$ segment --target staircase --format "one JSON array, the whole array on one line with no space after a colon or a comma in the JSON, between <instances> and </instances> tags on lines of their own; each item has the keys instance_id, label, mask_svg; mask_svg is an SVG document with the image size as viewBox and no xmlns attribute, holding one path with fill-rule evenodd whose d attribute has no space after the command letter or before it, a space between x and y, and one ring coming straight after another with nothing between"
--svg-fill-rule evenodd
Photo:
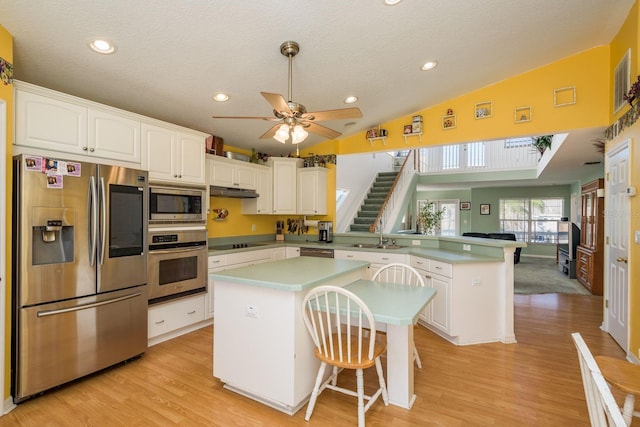
<instances>
[{"instance_id":1,"label":"staircase","mask_svg":"<svg viewBox=\"0 0 640 427\"><path fill-rule=\"evenodd\" d=\"M399 172L380 172L377 176L362 206L350 227L350 231L355 232L369 232L371 226L377 217L388 194L398 173Z\"/></svg>"}]
</instances>

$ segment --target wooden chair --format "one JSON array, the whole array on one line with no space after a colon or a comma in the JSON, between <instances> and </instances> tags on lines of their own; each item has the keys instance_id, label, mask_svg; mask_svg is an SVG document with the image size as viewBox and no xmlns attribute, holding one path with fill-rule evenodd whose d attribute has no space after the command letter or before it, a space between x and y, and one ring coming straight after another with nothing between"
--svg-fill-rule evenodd
<instances>
[{"instance_id":1,"label":"wooden chair","mask_svg":"<svg viewBox=\"0 0 640 427\"><path fill-rule=\"evenodd\" d=\"M388 397L380 359L380 355L386 351L386 340L380 340L380 334L376 334L375 322L372 313L361 299L347 290L333 286L320 286L310 291L305 297L302 305L304 322L315 346L315 355L321 362L306 413L305 420L309 420L319 395L326 387L358 398L358 426L365 427L365 413L381 394L386 407L388 403ZM379 387L373 395L364 395L363 369L375 366L378 375ZM337 376L340 369L351 369L356 371L357 392L337 386ZM323 382L326 366L330 364L333 368L332 374ZM369 328L369 335L365 334L365 328Z\"/></svg>"},{"instance_id":2,"label":"wooden chair","mask_svg":"<svg viewBox=\"0 0 640 427\"><path fill-rule=\"evenodd\" d=\"M401 263L390 263L380 268L374 275L372 279L374 281L401 284L416 286L426 286L425 282L420 273L411 266ZM414 360L418 368L422 368L421 360L414 342Z\"/></svg>"},{"instance_id":3,"label":"wooden chair","mask_svg":"<svg viewBox=\"0 0 640 427\"><path fill-rule=\"evenodd\" d=\"M620 427L626 427L627 425L606 381L602 375L596 361L579 333L572 333L572 337L578 353L583 384L590 420L593 427L611 426Z\"/></svg>"}]
</instances>

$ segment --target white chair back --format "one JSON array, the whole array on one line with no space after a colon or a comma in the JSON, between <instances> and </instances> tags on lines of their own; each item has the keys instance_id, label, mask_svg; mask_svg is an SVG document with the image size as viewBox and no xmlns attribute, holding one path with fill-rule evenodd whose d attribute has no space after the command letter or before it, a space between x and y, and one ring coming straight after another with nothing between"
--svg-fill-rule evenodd
<instances>
[{"instance_id":1,"label":"white chair back","mask_svg":"<svg viewBox=\"0 0 640 427\"><path fill-rule=\"evenodd\" d=\"M598 366L588 347L579 333L572 333L571 335L578 352L583 385L592 427L612 426L619 427L626 427L626 423L606 381L602 375Z\"/></svg>"},{"instance_id":2,"label":"white chair back","mask_svg":"<svg viewBox=\"0 0 640 427\"><path fill-rule=\"evenodd\" d=\"M374 356L376 330L373 315L364 302L354 294L347 290L334 286L320 286L309 292L303 300L303 314L304 322L317 350L326 358L342 363L359 364L366 360L372 360ZM365 328L369 330L368 336L364 332Z\"/></svg>"},{"instance_id":3,"label":"white chair back","mask_svg":"<svg viewBox=\"0 0 640 427\"><path fill-rule=\"evenodd\" d=\"M390 263L380 268L374 275L372 279L374 281L408 285L425 287L425 281L417 270L410 266L402 263Z\"/></svg>"}]
</instances>

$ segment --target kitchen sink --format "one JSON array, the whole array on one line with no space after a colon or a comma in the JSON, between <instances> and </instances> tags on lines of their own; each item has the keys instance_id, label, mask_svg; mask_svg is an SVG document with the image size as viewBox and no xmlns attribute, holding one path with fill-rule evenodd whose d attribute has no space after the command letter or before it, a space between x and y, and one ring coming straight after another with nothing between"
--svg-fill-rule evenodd
<instances>
[{"instance_id":1,"label":"kitchen sink","mask_svg":"<svg viewBox=\"0 0 640 427\"><path fill-rule=\"evenodd\" d=\"M353 245L353 246L359 248L377 248L378 246L377 244L367 243L358 243Z\"/></svg>"},{"instance_id":2,"label":"kitchen sink","mask_svg":"<svg viewBox=\"0 0 640 427\"><path fill-rule=\"evenodd\" d=\"M393 244L385 244L365 243L358 243L353 245L354 247L361 248L367 248L388 249L399 249L405 247L397 245Z\"/></svg>"}]
</instances>

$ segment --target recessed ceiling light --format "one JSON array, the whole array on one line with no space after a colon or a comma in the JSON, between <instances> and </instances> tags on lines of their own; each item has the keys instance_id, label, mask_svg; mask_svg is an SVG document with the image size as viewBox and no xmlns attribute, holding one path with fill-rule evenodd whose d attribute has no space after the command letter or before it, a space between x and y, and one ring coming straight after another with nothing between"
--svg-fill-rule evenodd
<instances>
[{"instance_id":1,"label":"recessed ceiling light","mask_svg":"<svg viewBox=\"0 0 640 427\"><path fill-rule=\"evenodd\" d=\"M97 38L90 41L89 46L92 50L98 53L103 54L112 54L116 52L117 48L115 44L105 39Z\"/></svg>"},{"instance_id":2,"label":"recessed ceiling light","mask_svg":"<svg viewBox=\"0 0 640 427\"><path fill-rule=\"evenodd\" d=\"M224 93L217 93L212 97L214 101L220 102L224 102L229 100L230 98L230 96Z\"/></svg>"},{"instance_id":3,"label":"recessed ceiling light","mask_svg":"<svg viewBox=\"0 0 640 427\"><path fill-rule=\"evenodd\" d=\"M358 97L356 96L347 96L349 97L345 98L344 103L349 104L355 103L358 99Z\"/></svg>"},{"instance_id":4,"label":"recessed ceiling light","mask_svg":"<svg viewBox=\"0 0 640 427\"><path fill-rule=\"evenodd\" d=\"M385 4L390 5L394 5L398 4L398 3L403 0L384 0Z\"/></svg>"},{"instance_id":5,"label":"recessed ceiling light","mask_svg":"<svg viewBox=\"0 0 640 427\"><path fill-rule=\"evenodd\" d=\"M429 62L425 62L421 67L421 70L426 71L434 69L437 65L437 62L435 61L427 61Z\"/></svg>"}]
</instances>

